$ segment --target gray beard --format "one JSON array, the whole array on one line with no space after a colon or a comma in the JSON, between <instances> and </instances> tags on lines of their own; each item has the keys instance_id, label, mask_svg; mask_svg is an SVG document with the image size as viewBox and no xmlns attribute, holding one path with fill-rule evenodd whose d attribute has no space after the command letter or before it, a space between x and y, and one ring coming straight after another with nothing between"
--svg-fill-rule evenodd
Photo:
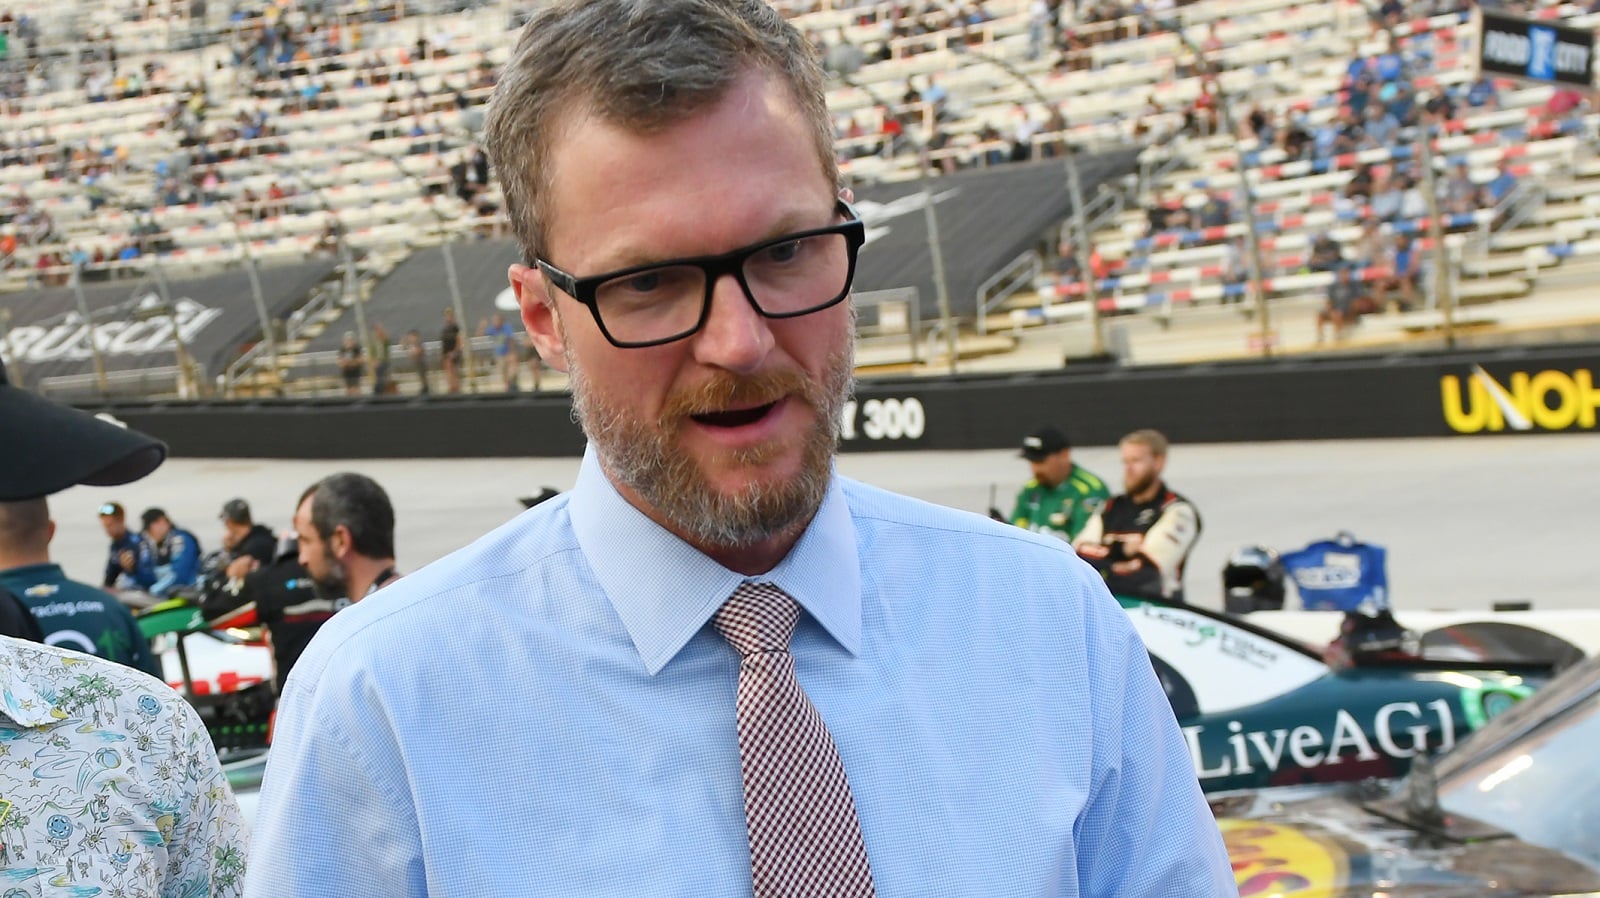
<instances>
[{"instance_id":1,"label":"gray beard","mask_svg":"<svg viewBox=\"0 0 1600 898\"><path fill-rule=\"evenodd\" d=\"M590 389L568 341L567 357L574 416L595 448L606 473L635 492L674 533L694 545L709 548L738 548L771 540L807 523L823 502L831 477L831 462L837 448L839 417L853 387L853 355L849 348L830 362L823 386L809 386L805 395L791 392L789 399L809 403L816 413L816 426L803 437L801 472L790 481L775 485L753 483L731 495L713 489L694 460L674 449L673 438L683 419L667 413L654 426L602 401ZM734 453L734 462L756 465L789 447L780 445L755 448Z\"/></svg>"}]
</instances>

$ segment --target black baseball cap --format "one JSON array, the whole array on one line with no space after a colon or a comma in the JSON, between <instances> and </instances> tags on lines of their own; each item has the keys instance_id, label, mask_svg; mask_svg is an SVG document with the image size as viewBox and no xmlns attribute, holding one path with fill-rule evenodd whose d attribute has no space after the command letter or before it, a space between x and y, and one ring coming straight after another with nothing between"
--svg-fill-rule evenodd
<instances>
[{"instance_id":1,"label":"black baseball cap","mask_svg":"<svg viewBox=\"0 0 1600 898\"><path fill-rule=\"evenodd\" d=\"M222 507L220 519L241 524L247 524L253 521L250 508L247 502L241 498L234 498L225 503Z\"/></svg>"},{"instance_id":2,"label":"black baseball cap","mask_svg":"<svg viewBox=\"0 0 1600 898\"><path fill-rule=\"evenodd\" d=\"M0 362L0 451L0 501L21 501L44 497L76 485L115 486L138 480L155 470L166 459L167 446L154 438L65 405L51 401L11 384Z\"/></svg>"},{"instance_id":3,"label":"black baseball cap","mask_svg":"<svg viewBox=\"0 0 1600 898\"><path fill-rule=\"evenodd\" d=\"M1044 426L1023 439L1020 456L1030 461L1041 461L1061 450L1070 448L1070 442L1062 431L1052 426Z\"/></svg>"}]
</instances>

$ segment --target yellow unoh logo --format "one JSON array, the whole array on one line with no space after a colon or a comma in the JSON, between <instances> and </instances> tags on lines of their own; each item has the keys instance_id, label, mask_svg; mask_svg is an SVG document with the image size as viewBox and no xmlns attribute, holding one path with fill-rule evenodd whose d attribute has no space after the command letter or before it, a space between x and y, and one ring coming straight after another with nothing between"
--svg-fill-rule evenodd
<instances>
[{"instance_id":1,"label":"yellow unoh logo","mask_svg":"<svg viewBox=\"0 0 1600 898\"><path fill-rule=\"evenodd\" d=\"M1600 403L1600 390L1596 390L1593 375L1587 368L1571 371L1547 370L1531 373L1514 371L1505 385L1476 364L1465 381L1454 375L1441 376L1442 409L1445 421L1452 430L1465 434L1484 432L1547 430L1560 431L1574 428L1595 429Z\"/></svg>"}]
</instances>

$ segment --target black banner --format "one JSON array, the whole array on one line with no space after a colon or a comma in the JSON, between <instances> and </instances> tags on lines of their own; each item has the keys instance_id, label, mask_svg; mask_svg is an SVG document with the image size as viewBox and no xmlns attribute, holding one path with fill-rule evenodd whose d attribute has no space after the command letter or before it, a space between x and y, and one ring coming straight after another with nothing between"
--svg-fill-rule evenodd
<instances>
[{"instance_id":1,"label":"black banner","mask_svg":"<svg viewBox=\"0 0 1600 898\"><path fill-rule=\"evenodd\" d=\"M11 311L8 336L0 345L9 366L20 368L31 386L48 377L90 374L94 371L88 325L81 314L72 288L56 287L6 296L4 302ZM145 278L84 285L85 301L108 372L176 366L173 318L166 313L156 279ZM206 376L214 375L235 358L242 345L260 338L260 320L245 270L235 270L203 278L173 279L168 283L181 337ZM332 271L333 262L322 260L261 269L260 280L269 318L280 318L305 300L312 287Z\"/></svg>"},{"instance_id":2,"label":"black banner","mask_svg":"<svg viewBox=\"0 0 1600 898\"><path fill-rule=\"evenodd\" d=\"M417 329L424 340L438 339L445 309L452 305L447 265L442 247L433 247L413 252L375 287L364 311L369 323L382 323L395 344L406 331ZM512 240L480 240L454 243L450 249L467 321L457 322L466 335L478 334L480 321L499 311L521 332L520 313L509 290L508 267L520 257ZM330 351L339 348L344 332L356 330L354 311L350 310L309 344L311 351Z\"/></svg>"},{"instance_id":3,"label":"black banner","mask_svg":"<svg viewBox=\"0 0 1600 898\"><path fill-rule=\"evenodd\" d=\"M1481 14L1481 32L1479 59L1481 70L1541 82L1556 82L1587 87L1593 83L1594 32L1590 30L1566 27L1545 22L1535 22L1486 12Z\"/></svg>"},{"instance_id":4,"label":"black banner","mask_svg":"<svg viewBox=\"0 0 1600 898\"><path fill-rule=\"evenodd\" d=\"M1007 264L1038 243L1071 212L1064 158L1008 164L931 179L928 190L932 193L952 312L960 318L975 315L977 289ZM863 188L855 199L867 226L869 243L862 251L855 286L858 292L910 287L918 289L922 321L938 319L937 298L920 182L909 181ZM1080 184L1085 199L1093 199L1099 186L1136 170L1138 150L1079 157Z\"/></svg>"},{"instance_id":5,"label":"black banner","mask_svg":"<svg viewBox=\"0 0 1600 898\"><path fill-rule=\"evenodd\" d=\"M1306 359L1130 369L1114 368L996 377L864 381L840 425L845 451L925 449L958 450L1009 448L1041 423L1062 426L1079 445L1110 445L1135 428L1156 427L1180 443L1405 437L1595 431L1600 408L1600 345L1332 359ZM175 454L193 457L336 458L572 456L581 453L584 442L564 395L415 398L365 397L304 402L272 401L112 406L100 409L169 442Z\"/></svg>"}]
</instances>

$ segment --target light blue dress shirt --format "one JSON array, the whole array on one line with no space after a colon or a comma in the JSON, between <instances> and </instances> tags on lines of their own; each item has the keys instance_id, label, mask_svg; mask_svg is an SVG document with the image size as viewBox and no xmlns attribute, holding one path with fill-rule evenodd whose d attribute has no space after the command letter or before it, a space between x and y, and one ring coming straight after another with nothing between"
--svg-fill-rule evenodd
<instances>
[{"instance_id":1,"label":"light blue dress shirt","mask_svg":"<svg viewBox=\"0 0 1600 898\"><path fill-rule=\"evenodd\" d=\"M1236 891L1218 831L1205 805L1176 723L1137 636L1097 576L1060 541L835 477L819 513L785 560L767 575L749 579L723 568L647 519L616 493L590 452L575 488L334 617L298 662L283 696L253 840L247 898L457 896L750 896L751 882L735 723L736 653L706 622L745 579L771 581L797 599L805 611L792 642L799 680L829 727L851 784L879 896L1232 896Z\"/></svg>"}]
</instances>

